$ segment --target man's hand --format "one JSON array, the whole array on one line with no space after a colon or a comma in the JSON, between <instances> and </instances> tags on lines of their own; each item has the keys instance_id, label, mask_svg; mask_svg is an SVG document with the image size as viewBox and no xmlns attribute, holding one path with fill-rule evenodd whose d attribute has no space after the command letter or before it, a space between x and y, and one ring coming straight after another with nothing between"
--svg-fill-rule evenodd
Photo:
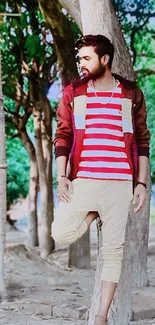
<instances>
[{"instance_id":1,"label":"man's hand","mask_svg":"<svg viewBox=\"0 0 155 325\"><path fill-rule=\"evenodd\" d=\"M61 177L58 183L57 192L58 192L57 196L59 200L66 203L71 201L71 194L73 193L72 182L66 177Z\"/></svg>"},{"instance_id":2,"label":"man's hand","mask_svg":"<svg viewBox=\"0 0 155 325\"><path fill-rule=\"evenodd\" d=\"M138 202L138 205L135 209L134 207L134 211L135 213L139 212L143 205L146 198L146 193L147 195L146 189L143 185L139 184L138 184L136 188L135 187L134 195L132 203L135 204Z\"/></svg>"}]
</instances>

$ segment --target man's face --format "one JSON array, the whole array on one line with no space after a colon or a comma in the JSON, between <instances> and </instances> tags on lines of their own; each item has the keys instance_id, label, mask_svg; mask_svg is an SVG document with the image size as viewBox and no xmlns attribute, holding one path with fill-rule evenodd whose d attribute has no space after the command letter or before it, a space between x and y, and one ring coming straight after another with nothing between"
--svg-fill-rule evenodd
<instances>
[{"instance_id":1,"label":"man's face","mask_svg":"<svg viewBox=\"0 0 155 325\"><path fill-rule=\"evenodd\" d=\"M84 77L87 77L95 80L96 79L104 75L106 69L105 65L101 63L101 61L95 51L93 46L84 46L86 47L82 47L79 51L79 57L80 67Z\"/></svg>"}]
</instances>

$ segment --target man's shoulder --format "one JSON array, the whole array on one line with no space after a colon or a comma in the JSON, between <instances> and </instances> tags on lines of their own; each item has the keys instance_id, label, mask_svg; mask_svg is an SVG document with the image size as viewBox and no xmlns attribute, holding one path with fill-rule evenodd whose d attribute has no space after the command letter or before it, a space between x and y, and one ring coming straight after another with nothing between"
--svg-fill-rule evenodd
<instances>
[{"instance_id":1,"label":"man's shoulder","mask_svg":"<svg viewBox=\"0 0 155 325\"><path fill-rule=\"evenodd\" d=\"M138 86L137 87L137 82L134 80L130 80L121 76L117 74L113 73L113 75L121 84L125 89L130 90L137 90Z\"/></svg>"},{"instance_id":2,"label":"man's shoulder","mask_svg":"<svg viewBox=\"0 0 155 325\"><path fill-rule=\"evenodd\" d=\"M124 94L129 98L130 97L133 101L135 103L139 102L144 96L143 92L139 86L138 86L137 82L133 80L133 81L127 79L119 75L115 74L112 75L121 83L123 90Z\"/></svg>"},{"instance_id":3,"label":"man's shoulder","mask_svg":"<svg viewBox=\"0 0 155 325\"><path fill-rule=\"evenodd\" d=\"M64 87L62 92L64 93L62 94L69 92L71 92L73 87L71 82L70 84Z\"/></svg>"},{"instance_id":4,"label":"man's shoulder","mask_svg":"<svg viewBox=\"0 0 155 325\"><path fill-rule=\"evenodd\" d=\"M66 94L70 95L74 97L79 95L81 94L85 94L87 89L87 82L86 78L81 78L83 79L76 79L72 81L69 85L65 87L63 93Z\"/></svg>"}]
</instances>

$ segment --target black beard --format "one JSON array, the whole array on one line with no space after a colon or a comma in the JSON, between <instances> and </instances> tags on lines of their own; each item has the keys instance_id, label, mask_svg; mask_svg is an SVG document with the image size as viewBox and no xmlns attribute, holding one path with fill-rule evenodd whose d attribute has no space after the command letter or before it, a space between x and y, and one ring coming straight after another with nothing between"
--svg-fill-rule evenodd
<instances>
[{"instance_id":1,"label":"black beard","mask_svg":"<svg viewBox=\"0 0 155 325\"><path fill-rule=\"evenodd\" d=\"M106 68L102 66L100 66L95 73L91 74L89 71L88 74L83 74L83 78L82 79L80 78L75 79L72 81L73 87L76 87L87 83L91 80L95 80L104 75L106 70Z\"/></svg>"},{"instance_id":2,"label":"black beard","mask_svg":"<svg viewBox=\"0 0 155 325\"><path fill-rule=\"evenodd\" d=\"M92 74L91 75L92 80L95 80L101 77L102 76L104 76L106 69L105 67L101 66L96 70L97 71Z\"/></svg>"},{"instance_id":3,"label":"black beard","mask_svg":"<svg viewBox=\"0 0 155 325\"><path fill-rule=\"evenodd\" d=\"M95 80L101 77L102 76L104 76L106 69L104 66L100 65L97 70L93 73L90 73L88 70L88 74L85 75L84 73L84 80L88 82L91 80Z\"/></svg>"}]
</instances>

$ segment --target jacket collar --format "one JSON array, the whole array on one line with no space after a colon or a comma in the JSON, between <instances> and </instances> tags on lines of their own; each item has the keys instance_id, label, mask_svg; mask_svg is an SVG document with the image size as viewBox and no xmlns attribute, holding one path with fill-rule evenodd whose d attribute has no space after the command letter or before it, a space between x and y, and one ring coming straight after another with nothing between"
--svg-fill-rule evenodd
<instances>
[{"instance_id":1,"label":"jacket collar","mask_svg":"<svg viewBox=\"0 0 155 325\"><path fill-rule=\"evenodd\" d=\"M114 79L118 79L120 83L121 83L124 88L129 89L134 89L138 86L137 85L136 81L131 81L122 77L123 76L118 75L114 73L111 74L116 78Z\"/></svg>"},{"instance_id":2,"label":"jacket collar","mask_svg":"<svg viewBox=\"0 0 155 325\"><path fill-rule=\"evenodd\" d=\"M131 81L124 78L119 75L113 73L112 75L117 79L118 79L122 86L123 96L126 97L132 97L132 91L137 87L137 83L135 81ZM79 96L83 94L84 95L88 94L87 93L87 87L88 80L85 78L81 78L83 79L77 79L72 82L72 86L74 95L73 97Z\"/></svg>"}]
</instances>

